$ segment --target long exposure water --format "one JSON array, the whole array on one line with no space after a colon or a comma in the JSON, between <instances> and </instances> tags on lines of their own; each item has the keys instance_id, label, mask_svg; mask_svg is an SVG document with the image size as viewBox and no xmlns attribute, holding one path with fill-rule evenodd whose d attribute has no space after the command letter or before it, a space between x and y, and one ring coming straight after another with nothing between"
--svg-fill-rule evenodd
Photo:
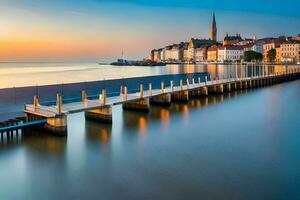
<instances>
[{"instance_id":1,"label":"long exposure water","mask_svg":"<svg viewBox=\"0 0 300 200\"><path fill-rule=\"evenodd\" d=\"M205 72L209 72L214 79L217 76L221 78L223 76L228 77L229 75L236 76L244 76L246 70L250 69L250 66L231 65L203 64L196 64L172 65L152 67L121 66L100 65L96 63L0 63L0 88L6 88L30 86L36 86L57 84L61 84L92 81L116 79L134 77L151 76L155 75L174 74L184 73ZM282 72L286 70L295 68L295 66L289 66L278 65L274 66L265 66L262 68L256 69L254 75L266 73L271 73Z\"/></svg>"},{"instance_id":2,"label":"long exposure water","mask_svg":"<svg viewBox=\"0 0 300 200\"><path fill-rule=\"evenodd\" d=\"M121 106L113 106L113 125L107 125L85 121L83 112L68 116L68 137L63 138L37 133L1 142L0 149L0 199L300 199L300 120L299 116L300 104L300 80L264 88L244 91L229 94L189 100L189 103L172 103L172 107L160 107L152 106L149 114L123 111Z\"/></svg>"}]
</instances>

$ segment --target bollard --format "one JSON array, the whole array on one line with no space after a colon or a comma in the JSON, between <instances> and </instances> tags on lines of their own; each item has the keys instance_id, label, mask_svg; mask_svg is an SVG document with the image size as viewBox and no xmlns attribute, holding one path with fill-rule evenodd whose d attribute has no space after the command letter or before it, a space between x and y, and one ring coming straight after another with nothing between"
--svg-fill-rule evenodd
<instances>
[{"instance_id":1,"label":"bollard","mask_svg":"<svg viewBox=\"0 0 300 200\"><path fill-rule=\"evenodd\" d=\"M124 87L122 86L120 86L120 96L122 97L124 93Z\"/></svg>"},{"instance_id":2,"label":"bollard","mask_svg":"<svg viewBox=\"0 0 300 200\"><path fill-rule=\"evenodd\" d=\"M149 83L149 90L151 97L152 95L152 83Z\"/></svg>"},{"instance_id":3,"label":"bollard","mask_svg":"<svg viewBox=\"0 0 300 200\"><path fill-rule=\"evenodd\" d=\"M140 84L140 98L143 98L143 84Z\"/></svg>"},{"instance_id":4,"label":"bollard","mask_svg":"<svg viewBox=\"0 0 300 200\"><path fill-rule=\"evenodd\" d=\"M127 96L128 90L126 85L124 88L124 99L127 100Z\"/></svg>"},{"instance_id":5,"label":"bollard","mask_svg":"<svg viewBox=\"0 0 300 200\"><path fill-rule=\"evenodd\" d=\"M170 85L172 93L174 90L174 84L173 79L171 82L170 80Z\"/></svg>"},{"instance_id":6,"label":"bollard","mask_svg":"<svg viewBox=\"0 0 300 200\"><path fill-rule=\"evenodd\" d=\"M195 81L193 77L192 81L192 85L194 88L195 84Z\"/></svg>"},{"instance_id":7,"label":"bollard","mask_svg":"<svg viewBox=\"0 0 300 200\"><path fill-rule=\"evenodd\" d=\"M82 102L86 102L87 100L87 95L86 90L82 90Z\"/></svg>"},{"instance_id":8,"label":"bollard","mask_svg":"<svg viewBox=\"0 0 300 200\"><path fill-rule=\"evenodd\" d=\"M189 89L189 79L187 79L187 89Z\"/></svg>"},{"instance_id":9,"label":"bollard","mask_svg":"<svg viewBox=\"0 0 300 200\"><path fill-rule=\"evenodd\" d=\"M62 95L58 94L57 95L57 109L59 116L62 112Z\"/></svg>"},{"instance_id":10,"label":"bollard","mask_svg":"<svg viewBox=\"0 0 300 200\"><path fill-rule=\"evenodd\" d=\"M199 86L201 83L201 79L202 78L198 77L198 82Z\"/></svg>"},{"instance_id":11,"label":"bollard","mask_svg":"<svg viewBox=\"0 0 300 200\"><path fill-rule=\"evenodd\" d=\"M207 76L205 76L205 85L207 85Z\"/></svg>"},{"instance_id":12,"label":"bollard","mask_svg":"<svg viewBox=\"0 0 300 200\"><path fill-rule=\"evenodd\" d=\"M182 92L183 88L183 82L184 81L180 80L180 89Z\"/></svg>"},{"instance_id":13,"label":"bollard","mask_svg":"<svg viewBox=\"0 0 300 200\"><path fill-rule=\"evenodd\" d=\"M105 105L106 103L106 90L104 89L103 88L99 99L101 104Z\"/></svg>"},{"instance_id":14,"label":"bollard","mask_svg":"<svg viewBox=\"0 0 300 200\"><path fill-rule=\"evenodd\" d=\"M38 97L36 94L34 97L34 109L35 109L39 106L39 102Z\"/></svg>"},{"instance_id":15,"label":"bollard","mask_svg":"<svg viewBox=\"0 0 300 200\"><path fill-rule=\"evenodd\" d=\"M164 82L162 80L161 85L161 92L164 93Z\"/></svg>"}]
</instances>

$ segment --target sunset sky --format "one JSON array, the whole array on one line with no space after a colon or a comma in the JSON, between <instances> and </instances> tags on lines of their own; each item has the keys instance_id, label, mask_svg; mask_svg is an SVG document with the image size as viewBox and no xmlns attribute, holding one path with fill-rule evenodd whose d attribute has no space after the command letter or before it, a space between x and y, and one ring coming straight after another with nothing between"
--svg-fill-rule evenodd
<instances>
[{"instance_id":1,"label":"sunset sky","mask_svg":"<svg viewBox=\"0 0 300 200\"><path fill-rule=\"evenodd\" d=\"M229 0L225 1L215 0L146 0L53 0L49 1L41 0L0 0L1 13L0 22L0 61L87 61L108 62L119 57L123 48L127 59L140 59L146 57L150 49L182 41L188 41L190 37L208 38L208 30L212 14L215 10L218 29L218 38L220 41L227 32L234 34L238 32L244 37L251 37L255 35L259 37L300 34L300 14L299 10L300 0L287 0L283 1L271 0Z\"/></svg>"}]
</instances>

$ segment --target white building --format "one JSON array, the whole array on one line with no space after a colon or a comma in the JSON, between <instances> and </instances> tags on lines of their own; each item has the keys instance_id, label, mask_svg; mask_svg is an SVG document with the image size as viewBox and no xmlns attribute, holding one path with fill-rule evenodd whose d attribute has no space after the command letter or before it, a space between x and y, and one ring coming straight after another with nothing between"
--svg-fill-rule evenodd
<instances>
[{"instance_id":1,"label":"white building","mask_svg":"<svg viewBox=\"0 0 300 200\"><path fill-rule=\"evenodd\" d=\"M207 49L204 47L200 47L202 48L196 48L195 51L195 62L202 62L207 60Z\"/></svg>"},{"instance_id":2,"label":"white building","mask_svg":"<svg viewBox=\"0 0 300 200\"><path fill-rule=\"evenodd\" d=\"M222 62L227 61L239 61L243 59L244 55L244 48L240 46L223 46L218 49L218 61Z\"/></svg>"}]
</instances>

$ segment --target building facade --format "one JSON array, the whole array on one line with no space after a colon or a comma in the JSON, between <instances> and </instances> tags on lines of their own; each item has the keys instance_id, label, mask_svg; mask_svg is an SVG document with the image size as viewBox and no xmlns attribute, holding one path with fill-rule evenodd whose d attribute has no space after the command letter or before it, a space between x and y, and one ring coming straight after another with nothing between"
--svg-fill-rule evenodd
<instances>
[{"instance_id":1,"label":"building facade","mask_svg":"<svg viewBox=\"0 0 300 200\"><path fill-rule=\"evenodd\" d=\"M226 46L235 45L242 41L243 41L240 35L238 34L235 36L231 36L227 34L226 35L223 41L223 46Z\"/></svg>"},{"instance_id":2,"label":"building facade","mask_svg":"<svg viewBox=\"0 0 300 200\"><path fill-rule=\"evenodd\" d=\"M288 41L290 42L286 42L280 45L280 50L281 58L280 58L282 62L300 62L300 40L299 42L295 41Z\"/></svg>"},{"instance_id":3,"label":"building facade","mask_svg":"<svg viewBox=\"0 0 300 200\"><path fill-rule=\"evenodd\" d=\"M214 62L218 61L218 46L216 45L212 45L214 46L209 47L207 51L207 61L210 62Z\"/></svg>"},{"instance_id":4,"label":"building facade","mask_svg":"<svg viewBox=\"0 0 300 200\"><path fill-rule=\"evenodd\" d=\"M218 48L218 61L222 62L229 61L241 61L243 59L244 55L244 48L240 46L223 46Z\"/></svg>"}]
</instances>

